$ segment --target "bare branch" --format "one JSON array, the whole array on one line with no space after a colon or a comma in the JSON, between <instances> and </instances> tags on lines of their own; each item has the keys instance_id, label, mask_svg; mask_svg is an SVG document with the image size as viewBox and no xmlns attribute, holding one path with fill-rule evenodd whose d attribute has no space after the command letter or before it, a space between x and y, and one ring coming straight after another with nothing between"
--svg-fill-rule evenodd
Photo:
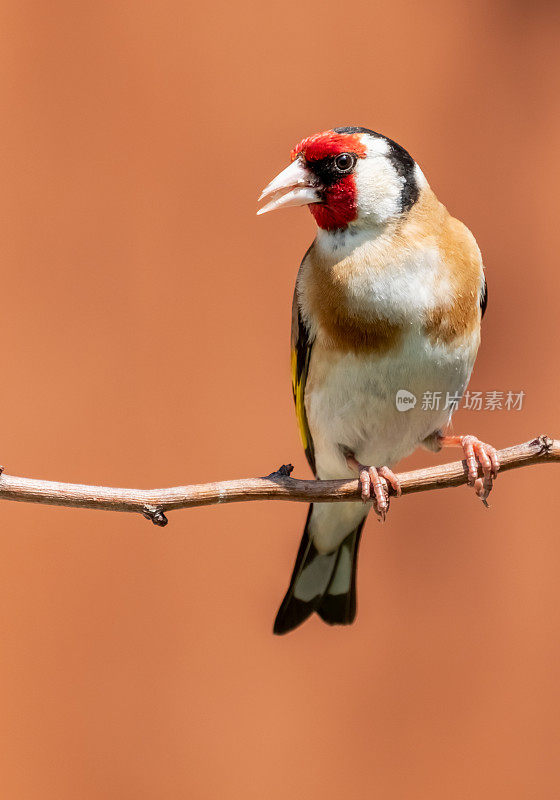
<instances>
[{"instance_id":1,"label":"bare branch","mask_svg":"<svg viewBox=\"0 0 560 800\"><path fill-rule=\"evenodd\" d=\"M167 524L166 511L214 504L260 500L277 500L311 502L335 502L361 499L357 480L338 480L328 481L300 480L289 477L293 468L288 464L267 477L243 479L186 486L147 490L92 486L37 480L3 474L0 478L0 499L81 508L140 513L156 525L163 526ZM463 461L398 474L403 494L454 487L467 483L467 470ZM502 472L534 464L560 461L560 442L543 435L529 442L513 446L499 451Z\"/></svg>"}]
</instances>

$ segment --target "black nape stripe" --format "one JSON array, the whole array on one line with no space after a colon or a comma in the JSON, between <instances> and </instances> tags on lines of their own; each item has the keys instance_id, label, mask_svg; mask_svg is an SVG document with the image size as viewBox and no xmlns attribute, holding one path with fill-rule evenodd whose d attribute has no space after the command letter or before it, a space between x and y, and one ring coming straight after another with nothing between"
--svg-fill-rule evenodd
<instances>
[{"instance_id":1,"label":"black nape stripe","mask_svg":"<svg viewBox=\"0 0 560 800\"><path fill-rule=\"evenodd\" d=\"M400 145L382 134L366 128L358 126L348 126L333 129L336 133L345 134L367 134L375 137L384 139L389 145L389 158L398 175L404 178L404 182L401 196L402 212L406 212L418 201L419 189L414 172L415 162L408 152Z\"/></svg>"},{"instance_id":2,"label":"black nape stripe","mask_svg":"<svg viewBox=\"0 0 560 800\"><path fill-rule=\"evenodd\" d=\"M402 210L404 212L408 211L417 201L419 196L419 190L414 171L415 163L409 153L401 146L395 142L385 137L390 147L389 157L398 175L404 178L404 182L401 196Z\"/></svg>"}]
</instances>

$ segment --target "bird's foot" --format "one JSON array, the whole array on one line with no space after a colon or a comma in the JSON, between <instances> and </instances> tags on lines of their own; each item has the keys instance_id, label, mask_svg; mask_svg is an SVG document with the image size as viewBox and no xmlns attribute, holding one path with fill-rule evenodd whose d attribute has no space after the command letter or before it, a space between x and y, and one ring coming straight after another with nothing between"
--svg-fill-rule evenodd
<instances>
[{"instance_id":1,"label":"bird's foot","mask_svg":"<svg viewBox=\"0 0 560 800\"><path fill-rule=\"evenodd\" d=\"M493 482L496 477L500 467L498 453L494 447L481 441L477 437L470 435L462 435L458 436L439 436L440 446L458 446L462 447L468 471L468 484L474 487L477 495L482 501L488 508L487 498L493 486ZM482 473L482 478L478 476L480 466Z\"/></svg>"},{"instance_id":2,"label":"bird's foot","mask_svg":"<svg viewBox=\"0 0 560 800\"><path fill-rule=\"evenodd\" d=\"M384 522L389 508L390 493L400 497L402 492L400 484L394 472L387 466L376 467L363 465L352 456L347 456L347 462L350 467L358 470L362 502L373 502L375 513Z\"/></svg>"}]
</instances>

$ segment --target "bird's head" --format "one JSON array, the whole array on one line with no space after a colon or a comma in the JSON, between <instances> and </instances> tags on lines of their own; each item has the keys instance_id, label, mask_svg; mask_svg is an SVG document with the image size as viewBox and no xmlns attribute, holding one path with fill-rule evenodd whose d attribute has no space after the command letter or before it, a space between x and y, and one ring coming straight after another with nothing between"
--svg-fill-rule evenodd
<instances>
[{"instance_id":1,"label":"bird's head","mask_svg":"<svg viewBox=\"0 0 560 800\"><path fill-rule=\"evenodd\" d=\"M308 205L319 228L330 231L342 230L349 228L378 227L396 219L408 211L417 200L423 178L422 173L406 150L391 140L373 131L359 127L342 127L311 136L301 141L292 152L290 165L268 184L258 199L266 202L257 213L262 214L281 207Z\"/></svg>"}]
</instances>

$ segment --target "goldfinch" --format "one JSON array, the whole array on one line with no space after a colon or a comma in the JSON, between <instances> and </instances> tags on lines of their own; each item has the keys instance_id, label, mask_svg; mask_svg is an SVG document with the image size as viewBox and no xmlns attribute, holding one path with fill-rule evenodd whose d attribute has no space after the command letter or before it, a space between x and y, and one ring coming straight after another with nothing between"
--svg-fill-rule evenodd
<instances>
[{"instance_id":1,"label":"goldfinch","mask_svg":"<svg viewBox=\"0 0 560 800\"><path fill-rule=\"evenodd\" d=\"M292 319L292 379L297 419L305 452L316 479L359 478L363 502L311 504L290 584L276 618L273 632L281 635L297 627L315 611L328 624L351 624L356 614L356 563L361 530L371 507L384 520L391 495L401 491L392 467L420 446L435 451L450 444L463 447L470 482L484 503L500 466L495 449L473 436L447 436L445 432L457 403L468 384L480 341L480 323L486 307L487 291L480 251L471 232L438 201L418 165L404 148L383 135L362 127L341 127L308 137L293 149L290 164L262 192L260 214L284 207L308 205L317 225L317 236L301 262L295 288ZM410 401L403 411L395 400L404 394ZM426 393L443 401L430 404L421 402Z\"/></svg>"}]
</instances>

